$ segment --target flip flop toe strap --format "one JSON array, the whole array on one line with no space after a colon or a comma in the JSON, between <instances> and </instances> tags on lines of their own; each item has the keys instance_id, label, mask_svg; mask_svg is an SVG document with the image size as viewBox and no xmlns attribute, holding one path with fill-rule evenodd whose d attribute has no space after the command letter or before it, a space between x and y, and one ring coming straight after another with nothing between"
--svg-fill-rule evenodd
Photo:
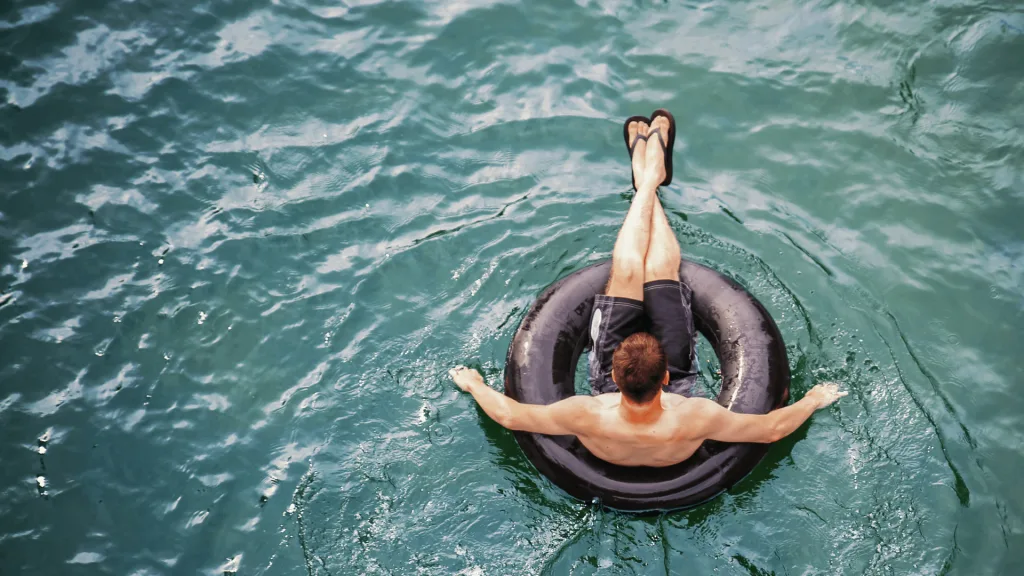
<instances>
[{"instance_id":1,"label":"flip flop toe strap","mask_svg":"<svg viewBox=\"0 0 1024 576\"><path fill-rule=\"evenodd\" d=\"M648 141L648 136L637 134L634 138L629 148L631 160L637 143L641 140Z\"/></svg>"},{"instance_id":2,"label":"flip flop toe strap","mask_svg":"<svg viewBox=\"0 0 1024 576\"><path fill-rule=\"evenodd\" d=\"M663 150L667 150L667 144L665 139L662 135L659 128L654 128L647 133L646 139L649 140L652 136L657 135L661 146Z\"/></svg>"}]
</instances>

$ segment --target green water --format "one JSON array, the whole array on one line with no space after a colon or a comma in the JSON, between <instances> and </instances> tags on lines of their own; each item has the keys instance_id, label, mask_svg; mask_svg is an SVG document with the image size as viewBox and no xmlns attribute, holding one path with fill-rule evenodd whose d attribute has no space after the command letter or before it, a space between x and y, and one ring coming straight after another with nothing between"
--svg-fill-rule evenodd
<instances>
[{"instance_id":1,"label":"green water","mask_svg":"<svg viewBox=\"0 0 1024 576\"><path fill-rule=\"evenodd\" d=\"M1024 568L1024 436L1020 329L1024 323L1024 11L1019 3L821 1L737 2L327 2L32 2L0 9L0 574L553 574L1019 574ZM852 394L772 449L756 472L715 501L694 510L638 518L573 500L533 471L510 434L489 421L444 376L455 363L478 363L499 387L507 344L532 299L552 281L608 255L629 201L629 175L620 122L660 106L679 120L675 182L662 196L686 255L739 279L769 308L786 336L797 398L818 380L838 379Z\"/></svg>"}]
</instances>

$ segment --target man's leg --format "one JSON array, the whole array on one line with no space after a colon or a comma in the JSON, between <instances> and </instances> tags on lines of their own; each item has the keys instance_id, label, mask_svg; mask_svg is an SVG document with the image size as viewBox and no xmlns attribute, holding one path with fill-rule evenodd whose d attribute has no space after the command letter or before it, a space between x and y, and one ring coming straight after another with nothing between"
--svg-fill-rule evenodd
<instances>
[{"instance_id":1,"label":"man's leg","mask_svg":"<svg viewBox=\"0 0 1024 576\"><path fill-rule=\"evenodd\" d=\"M638 180L637 190L623 224L619 231L612 255L612 270L605 294L609 296L630 298L639 301L643 300L644 264L651 239L652 216L657 199L656 195L657 185L660 181L650 177L646 166L649 155L648 147L641 140L634 150L633 164L635 176ZM628 129L631 143L635 134L646 135L649 127L644 123L638 121L635 132L632 123ZM641 164L641 170L636 172L637 164ZM665 120L659 116L656 122Z\"/></svg>"},{"instance_id":2,"label":"man's leg","mask_svg":"<svg viewBox=\"0 0 1024 576\"><path fill-rule=\"evenodd\" d=\"M678 280L678 273L680 262L680 248L677 240L669 224L660 200L656 196L653 200L650 239L644 263L644 283L659 280ZM647 157L661 157L662 173L663 178L664 153L663 145L667 140L669 125L667 118L659 115L653 122L650 129L659 129L661 137L653 136L648 143ZM651 171L655 172L656 168L652 162ZM660 174L651 174L652 179Z\"/></svg>"},{"instance_id":3,"label":"man's leg","mask_svg":"<svg viewBox=\"0 0 1024 576\"><path fill-rule=\"evenodd\" d=\"M694 378L694 340L695 334L690 306L690 289L679 282L681 252L678 241L669 224L660 200L656 199L652 216L650 243L645 261L644 276L644 301L645 311L650 321L652 335L661 343L667 359L670 376L668 391L689 395ZM664 117L657 117L652 128L660 128L663 135L667 135L668 123ZM661 147L656 136L648 141L648 155L653 147Z\"/></svg>"},{"instance_id":4,"label":"man's leg","mask_svg":"<svg viewBox=\"0 0 1024 576\"><path fill-rule=\"evenodd\" d=\"M656 199L653 210L652 219L650 242L644 265L644 283L651 282L657 280L673 280L678 281L681 258L681 251L677 240L669 224L660 200Z\"/></svg>"},{"instance_id":5,"label":"man's leg","mask_svg":"<svg viewBox=\"0 0 1024 576\"><path fill-rule=\"evenodd\" d=\"M645 317L643 302L644 260L650 240L650 226L656 187L644 185L646 144L644 140L639 140L634 148L632 163L638 191L618 236L613 253L612 273L604 294L596 294L591 319L590 333L592 345L589 361L589 376L593 393L599 394L619 391L612 378L612 355L623 339L644 329ZM645 136L649 126L642 122L633 122L626 128L631 144L637 135Z\"/></svg>"}]
</instances>

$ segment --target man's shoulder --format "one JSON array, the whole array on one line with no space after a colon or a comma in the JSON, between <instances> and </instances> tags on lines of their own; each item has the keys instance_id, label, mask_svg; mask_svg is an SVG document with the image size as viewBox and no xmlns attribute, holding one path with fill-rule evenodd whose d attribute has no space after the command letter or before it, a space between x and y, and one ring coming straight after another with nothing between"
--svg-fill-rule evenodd
<instances>
[{"instance_id":1,"label":"man's shoulder","mask_svg":"<svg viewBox=\"0 0 1024 576\"><path fill-rule=\"evenodd\" d=\"M568 410L583 412L591 412L600 409L604 404L603 399L597 396L583 395L573 395L554 404Z\"/></svg>"},{"instance_id":2,"label":"man's shoulder","mask_svg":"<svg viewBox=\"0 0 1024 576\"><path fill-rule=\"evenodd\" d=\"M663 402L663 406L674 411L684 412L699 411L706 410L709 404L715 403L705 398L695 397L689 397L677 394L666 392L662 394Z\"/></svg>"},{"instance_id":3,"label":"man's shoulder","mask_svg":"<svg viewBox=\"0 0 1024 576\"><path fill-rule=\"evenodd\" d=\"M548 406L552 411L551 416L557 421L571 430L576 435L589 433L600 419L601 404L596 397L584 395L575 395L559 401Z\"/></svg>"},{"instance_id":4,"label":"man's shoulder","mask_svg":"<svg viewBox=\"0 0 1024 576\"><path fill-rule=\"evenodd\" d=\"M707 416L716 404L712 401L704 398L693 398L672 394L668 399L667 411L674 416L675 423L682 435L688 437L694 437L699 436L703 433Z\"/></svg>"}]
</instances>

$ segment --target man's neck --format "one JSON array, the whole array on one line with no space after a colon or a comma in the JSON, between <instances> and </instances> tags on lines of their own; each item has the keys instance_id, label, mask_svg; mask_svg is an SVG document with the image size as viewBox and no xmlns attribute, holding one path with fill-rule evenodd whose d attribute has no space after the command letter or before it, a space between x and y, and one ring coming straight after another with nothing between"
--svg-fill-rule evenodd
<instances>
[{"instance_id":1,"label":"man's neck","mask_svg":"<svg viewBox=\"0 0 1024 576\"><path fill-rule=\"evenodd\" d=\"M618 410L623 419L627 422L637 424L643 424L652 422L658 419L661 415L663 411L661 403L661 391L659 390L654 398L647 402L640 404L633 402L623 394L621 398Z\"/></svg>"}]
</instances>

